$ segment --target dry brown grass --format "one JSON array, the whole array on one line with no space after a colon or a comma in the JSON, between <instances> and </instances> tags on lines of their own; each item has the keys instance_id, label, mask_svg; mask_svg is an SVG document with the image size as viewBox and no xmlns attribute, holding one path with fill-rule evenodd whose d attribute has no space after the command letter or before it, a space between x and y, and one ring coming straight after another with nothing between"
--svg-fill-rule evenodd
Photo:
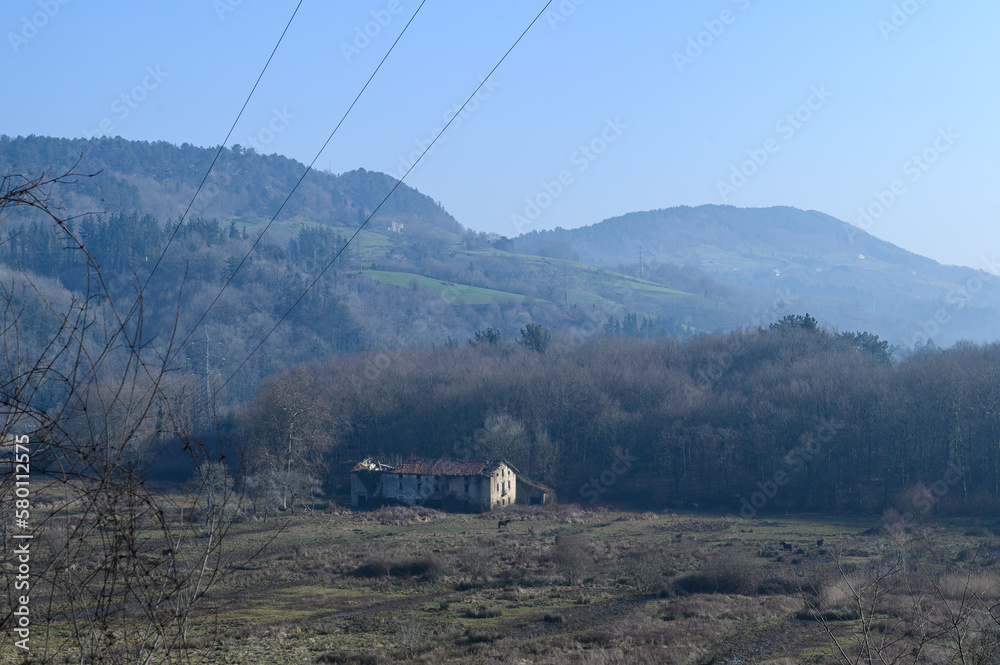
<instances>
[{"instance_id":1,"label":"dry brown grass","mask_svg":"<svg viewBox=\"0 0 1000 665\"><path fill-rule=\"evenodd\" d=\"M392 507L383 507L373 511L353 513L356 519L361 524L377 524L385 526L407 526L435 521L443 518L447 515L439 511L423 507L390 506Z\"/></svg>"},{"instance_id":2,"label":"dry brown grass","mask_svg":"<svg viewBox=\"0 0 1000 665\"><path fill-rule=\"evenodd\" d=\"M1000 574L994 571L979 571L965 574L945 574L939 581L937 586L942 596L949 599L958 599L972 595L982 598L990 598L1000 596Z\"/></svg>"}]
</instances>

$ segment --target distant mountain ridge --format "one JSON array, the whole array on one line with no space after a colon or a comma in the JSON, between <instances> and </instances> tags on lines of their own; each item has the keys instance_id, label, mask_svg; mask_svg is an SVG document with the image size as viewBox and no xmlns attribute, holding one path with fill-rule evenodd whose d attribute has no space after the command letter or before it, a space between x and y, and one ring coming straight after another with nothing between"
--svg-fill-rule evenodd
<instances>
[{"instance_id":1,"label":"distant mountain ridge","mask_svg":"<svg viewBox=\"0 0 1000 665\"><path fill-rule=\"evenodd\" d=\"M75 212L102 211L127 214L136 211L153 214L161 219L176 219L183 213L214 158L217 148L201 148L186 143L179 146L165 141L149 142L107 137L87 139L70 139L32 136L12 138L0 134L0 171L6 173L65 169L79 161L78 172L102 172L97 177L65 191L67 207ZM276 154L264 155L238 145L223 150L189 215L253 223L268 219L275 213L307 167L300 162ZM357 225L374 210L397 182L392 176L360 169L338 175L312 170L282 210L278 220L302 218L335 225ZM435 201L403 183L372 219L408 224L419 234L455 241L464 228Z\"/></svg>"},{"instance_id":2,"label":"distant mountain ridge","mask_svg":"<svg viewBox=\"0 0 1000 665\"><path fill-rule=\"evenodd\" d=\"M699 205L630 213L585 227L530 232L516 240L522 248L558 244L577 254L581 261L596 265L638 264L640 255L644 261L677 263L694 266L718 280L757 291L762 305L776 290L792 294L795 311L807 311L842 330L866 329L890 339L894 345L907 348L929 341L950 344L961 339L990 340L998 338L997 316L1000 312L1000 280L981 270L943 265L879 239L854 226L823 213L787 207L744 208L722 205Z\"/></svg>"},{"instance_id":3,"label":"distant mountain ridge","mask_svg":"<svg viewBox=\"0 0 1000 665\"><path fill-rule=\"evenodd\" d=\"M745 209L717 205L687 206L624 214L587 227L530 232L512 240L465 229L433 199L402 183L341 259L357 278L426 296L444 294L448 309L408 315L410 296L398 291L400 312L390 315L404 321L413 316L427 317L404 338L390 330L370 334L384 346L440 342L504 320L509 332L530 320L562 328L576 337L599 333L605 319L630 313L659 320L662 330L686 335L769 322L784 313L809 313L841 331L871 331L904 350L932 341L945 346L963 339L994 341L1000 316L1000 281L987 272L941 264L893 245L821 212L782 207ZM218 149L116 138L72 139L0 136L0 173L66 169L79 160L78 171L101 173L57 192L69 212L150 213L162 224L180 217ZM257 236L306 169L299 161L236 147L224 149L188 218L215 219ZM342 174L310 172L270 229L274 257L307 225L320 225L346 239L398 182L390 175L360 169ZM350 300L356 317L372 332L382 325L363 311L365 300ZM312 245L310 260L298 268L314 269L333 257ZM466 305L484 309L448 318Z\"/></svg>"},{"instance_id":4,"label":"distant mountain ridge","mask_svg":"<svg viewBox=\"0 0 1000 665\"><path fill-rule=\"evenodd\" d=\"M708 247L741 255L758 247L782 255L784 262L837 255L849 256L859 254L892 261L912 261L927 269L938 266L936 262L879 239L858 228L818 211L804 211L791 207L741 208L725 205L703 205L696 207L683 206L627 214L607 219L599 223L570 230L535 231L520 237L529 242L534 237L551 237L570 244L584 262L599 264L615 264L637 260L640 242L651 257L683 263L696 262L712 264L703 248Z\"/></svg>"}]
</instances>

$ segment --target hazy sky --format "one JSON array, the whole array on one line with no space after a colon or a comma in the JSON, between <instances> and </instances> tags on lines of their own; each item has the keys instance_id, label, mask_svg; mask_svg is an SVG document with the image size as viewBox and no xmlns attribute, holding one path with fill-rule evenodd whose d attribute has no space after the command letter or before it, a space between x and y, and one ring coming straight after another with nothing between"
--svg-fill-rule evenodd
<instances>
[{"instance_id":1,"label":"hazy sky","mask_svg":"<svg viewBox=\"0 0 1000 665\"><path fill-rule=\"evenodd\" d=\"M864 227L877 236L940 261L975 266L999 251L997 164L1000 153L1000 3L983 0L842 0L836 3L777 0L650 1L556 0L495 74L474 105L405 181L442 203L464 226L509 235L534 229L581 226L630 211L721 202L742 206L788 205L819 210ZM213 146L221 143L297 1L189 0L126 2L67 0L5 0L0 7L0 63L7 82L0 103L0 134L76 137L105 133L127 138ZM316 166L339 173L359 167L400 175L422 143L433 137L544 5L540 0L429 0ZM416 8L419 0L305 1L229 144L241 143L309 162Z\"/></svg>"}]
</instances>

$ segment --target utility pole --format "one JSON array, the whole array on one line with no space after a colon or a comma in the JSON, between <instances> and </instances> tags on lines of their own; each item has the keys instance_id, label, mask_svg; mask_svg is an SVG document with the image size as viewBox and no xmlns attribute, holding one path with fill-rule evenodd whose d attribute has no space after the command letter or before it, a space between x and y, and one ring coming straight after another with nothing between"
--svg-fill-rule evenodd
<instances>
[{"instance_id":1,"label":"utility pole","mask_svg":"<svg viewBox=\"0 0 1000 665\"><path fill-rule=\"evenodd\" d=\"M210 373L210 341L207 326L204 328L205 332L205 388L206 392L205 397L205 404L211 411L210 406L212 395L211 396Z\"/></svg>"},{"instance_id":2,"label":"utility pole","mask_svg":"<svg viewBox=\"0 0 1000 665\"><path fill-rule=\"evenodd\" d=\"M210 424L213 410L212 407L213 396L211 386L211 378L213 374L211 370L211 346L212 342L206 325L205 331L204 370L204 383L205 397L203 407L207 412L205 416L206 420L206 424ZM194 420L198 420L198 412L196 412ZM222 341L216 341L215 344L222 345ZM194 360L194 358L189 358L189 360ZM220 373L215 372L216 376ZM225 360L225 357L220 360Z\"/></svg>"},{"instance_id":3,"label":"utility pole","mask_svg":"<svg viewBox=\"0 0 1000 665\"><path fill-rule=\"evenodd\" d=\"M568 311L568 287L567 268L565 264L563 265L564 289L564 306Z\"/></svg>"},{"instance_id":4,"label":"utility pole","mask_svg":"<svg viewBox=\"0 0 1000 665\"><path fill-rule=\"evenodd\" d=\"M640 242L639 251L639 257L640 279L644 281L644 273L643 252L643 248Z\"/></svg>"}]
</instances>

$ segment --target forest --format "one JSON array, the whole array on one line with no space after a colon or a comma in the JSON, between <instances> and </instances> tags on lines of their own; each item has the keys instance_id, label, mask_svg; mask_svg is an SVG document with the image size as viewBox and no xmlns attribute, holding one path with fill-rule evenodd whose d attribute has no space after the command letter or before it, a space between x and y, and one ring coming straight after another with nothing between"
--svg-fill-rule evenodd
<instances>
[{"instance_id":1,"label":"forest","mask_svg":"<svg viewBox=\"0 0 1000 665\"><path fill-rule=\"evenodd\" d=\"M1000 505L1000 345L960 344L946 351L929 345L899 362L890 359L887 342L867 333L832 333L808 315L788 315L768 326L679 340L668 336L647 340L610 332L578 344L534 326L521 329L519 337L509 339L488 330L461 344L323 359L272 377L234 420L233 436L247 440L250 465L260 472L289 452L300 469L322 469L336 480L339 463L373 454L395 461L410 456L506 458L523 473L556 486L562 501L653 508L715 509L750 517L771 512L876 513L890 508L919 521L941 514L991 515Z\"/></svg>"},{"instance_id":2,"label":"forest","mask_svg":"<svg viewBox=\"0 0 1000 665\"><path fill-rule=\"evenodd\" d=\"M555 486L563 501L640 507L707 508L749 515L777 511L875 513L890 508L911 513L986 513L1000 506L997 345L964 342L943 350L930 342L907 354L872 332L841 332L827 321L787 311L800 305L793 296L753 310L739 302L744 292L715 281L697 268L668 262L600 268L557 257L568 249L544 238L518 255L508 239L444 224L444 235L360 229L358 221L284 224L266 235L260 222L193 216L182 221L137 211L72 215L54 225L31 215L31 206L15 205L0 239L0 277L18 332L15 346L22 359L46 360L63 312L86 303L88 319L104 325L141 304L141 317L126 316L125 333L164 366L161 380L140 388L158 396L130 438L128 457L153 478L175 480L192 475L168 456L143 457L181 432L244 452L242 468L231 461L230 476L248 474L241 491L268 508L302 506L319 495L343 491L345 464L373 454L392 462L412 455L505 458L524 474ZM204 153L192 148L101 140L98 155L111 165L116 150L148 153L147 172L172 169ZM34 149L42 158L67 145L34 138L4 143L9 155ZM379 190L380 175L358 172L334 178L358 191ZM82 427L94 436L84 402L62 415L67 431ZM38 405L60 403L63 382L51 382L35 392ZM126 353L87 380L114 382ZM67 192L94 186L96 175L55 182ZM88 322L87 345L113 341ZM52 370L70 376L70 357L53 357ZM259 166L268 160L248 151L229 155ZM113 402L106 408L132 423L132 411ZM430 201L413 191L414 216Z\"/></svg>"}]
</instances>

